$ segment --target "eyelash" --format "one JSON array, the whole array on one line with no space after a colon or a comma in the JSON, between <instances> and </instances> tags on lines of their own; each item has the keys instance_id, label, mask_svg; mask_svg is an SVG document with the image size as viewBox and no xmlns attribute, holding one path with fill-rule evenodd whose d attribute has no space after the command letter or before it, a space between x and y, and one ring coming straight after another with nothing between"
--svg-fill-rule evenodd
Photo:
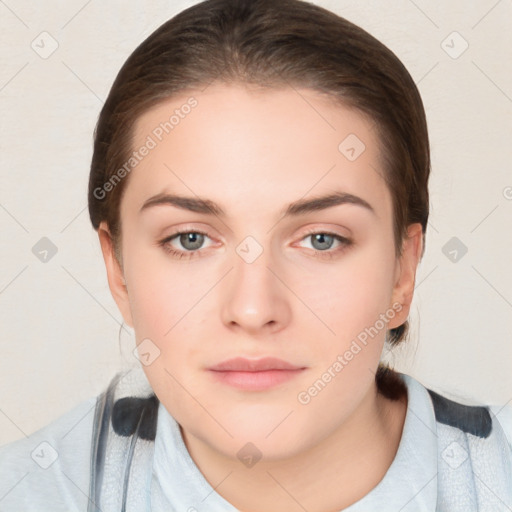
<instances>
[{"instance_id":1,"label":"eyelash","mask_svg":"<svg viewBox=\"0 0 512 512\"><path fill-rule=\"evenodd\" d=\"M313 249L314 251L314 257L325 259L331 259L347 249L353 244L352 240L332 232L319 230L313 230L304 234L301 241L313 235L320 234L331 236L341 244L337 249L321 251ZM178 259L184 259L182 258L192 259L201 252L201 249L190 251L179 251L172 248L168 243L182 234L200 234L205 236L209 236L206 232L195 229L193 230L187 229L175 232L158 243L163 248L165 252Z\"/></svg>"}]
</instances>

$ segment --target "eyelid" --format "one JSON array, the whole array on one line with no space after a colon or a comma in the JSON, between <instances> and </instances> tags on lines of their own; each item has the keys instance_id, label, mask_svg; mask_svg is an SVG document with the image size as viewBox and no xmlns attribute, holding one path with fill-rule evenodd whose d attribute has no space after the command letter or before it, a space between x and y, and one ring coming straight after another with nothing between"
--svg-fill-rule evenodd
<instances>
[{"instance_id":1,"label":"eyelid","mask_svg":"<svg viewBox=\"0 0 512 512\"><path fill-rule=\"evenodd\" d=\"M199 233L204 235L213 240L217 241L222 239L222 237L212 233L213 232L217 233L214 229L209 226L204 228L197 225L183 225L183 226L171 228L164 230L170 234L163 236L159 236L160 240L167 240L174 237L184 233Z\"/></svg>"},{"instance_id":2,"label":"eyelid","mask_svg":"<svg viewBox=\"0 0 512 512\"><path fill-rule=\"evenodd\" d=\"M319 233L326 234L333 236L335 236L348 241L352 239L352 235L350 234L345 235L341 233L339 229L319 226L320 227L314 227L308 228L303 232L301 234L299 238L301 240L306 237L310 235L319 234Z\"/></svg>"},{"instance_id":3,"label":"eyelid","mask_svg":"<svg viewBox=\"0 0 512 512\"><path fill-rule=\"evenodd\" d=\"M340 235L338 236L343 236L340 232L341 228L340 226L336 227L329 227L329 226L325 224L321 225L316 224L316 225L310 227L306 227L304 232L305 234L318 233L334 233ZM350 231L346 228L343 228L347 231Z\"/></svg>"},{"instance_id":4,"label":"eyelid","mask_svg":"<svg viewBox=\"0 0 512 512\"><path fill-rule=\"evenodd\" d=\"M354 244L352 239L337 232L326 229L312 229L304 233L300 237L298 243L302 242L312 236L317 234L321 234L333 237L339 244L341 246L345 245L345 246ZM341 247L338 248L321 251L316 250L315 252L324 253L332 253Z\"/></svg>"}]
</instances>

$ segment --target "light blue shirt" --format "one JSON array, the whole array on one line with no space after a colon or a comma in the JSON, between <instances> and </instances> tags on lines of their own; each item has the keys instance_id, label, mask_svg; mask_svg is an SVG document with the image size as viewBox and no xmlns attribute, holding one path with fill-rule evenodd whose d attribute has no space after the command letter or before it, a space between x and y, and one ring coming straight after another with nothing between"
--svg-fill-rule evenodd
<instances>
[{"instance_id":1,"label":"light blue shirt","mask_svg":"<svg viewBox=\"0 0 512 512\"><path fill-rule=\"evenodd\" d=\"M41 511L57 512L87 511L88 503L91 440L96 396L83 402L53 422L28 437L0 447L0 512ZM433 406L426 388L409 375L402 375L408 391L408 406L400 444L394 460L380 483L362 499L345 509L344 512L366 512L373 510L410 512L435 511L438 498L438 464L448 462L439 460L437 426ZM160 402L159 406L151 485L151 509L155 511L200 512L238 512L235 508L213 489L191 458L185 445L177 423ZM491 407L507 435L510 451L502 455L512 462L512 408Z\"/></svg>"}]
</instances>

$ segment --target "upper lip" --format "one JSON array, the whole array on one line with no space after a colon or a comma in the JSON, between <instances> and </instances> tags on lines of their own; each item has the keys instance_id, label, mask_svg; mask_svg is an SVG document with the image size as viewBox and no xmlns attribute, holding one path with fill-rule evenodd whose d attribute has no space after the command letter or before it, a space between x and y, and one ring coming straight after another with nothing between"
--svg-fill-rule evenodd
<instances>
[{"instance_id":1,"label":"upper lip","mask_svg":"<svg viewBox=\"0 0 512 512\"><path fill-rule=\"evenodd\" d=\"M252 372L270 370L296 370L304 368L302 367L296 366L283 360L277 358L269 357L258 359L248 359L241 357L236 357L238 358L229 359L209 368L210 370L217 371L247 371Z\"/></svg>"}]
</instances>

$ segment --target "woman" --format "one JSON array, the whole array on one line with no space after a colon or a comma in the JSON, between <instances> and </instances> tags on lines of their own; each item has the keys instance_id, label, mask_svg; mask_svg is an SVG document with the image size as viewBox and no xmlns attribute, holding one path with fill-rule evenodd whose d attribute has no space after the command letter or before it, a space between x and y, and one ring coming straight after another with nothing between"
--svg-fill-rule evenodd
<instances>
[{"instance_id":1,"label":"woman","mask_svg":"<svg viewBox=\"0 0 512 512\"><path fill-rule=\"evenodd\" d=\"M135 329L139 368L115 377L106 391L40 432L0 450L4 480L1 505L7 510L185 510L232 511L505 510L512 505L511 411L459 404L428 390L412 377L394 372L379 362L386 341L393 346L403 342L414 289L416 268L423 254L428 215L429 142L423 105L413 80L394 54L362 29L324 9L299 0L209 0L190 7L160 27L132 53L117 76L97 123L89 186L89 214L101 244L110 290L126 323Z\"/></svg>"}]
</instances>

